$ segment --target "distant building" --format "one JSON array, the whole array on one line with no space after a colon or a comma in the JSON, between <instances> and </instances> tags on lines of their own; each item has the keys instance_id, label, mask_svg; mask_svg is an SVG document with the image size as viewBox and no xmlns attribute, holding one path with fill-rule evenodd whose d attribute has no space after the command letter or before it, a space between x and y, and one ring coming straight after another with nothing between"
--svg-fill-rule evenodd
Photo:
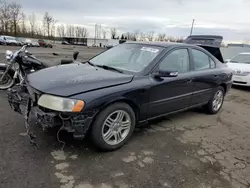
<instances>
[{"instance_id":1,"label":"distant building","mask_svg":"<svg viewBox=\"0 0 250 188\"><path fill-rule=\"evenodd\" d=\"M244 48L245 47L250 48L250 45L248 44L240 44L232 43L227 45L229 46L227 47L240 47Z\"/></svg>"},{"instance_id":2,"label":"distant building","mask_svg":"<svg viewBox=\"0 0 250 188\"><path fill-rule=\"evenodd\" d=\"M85 38L69 37L63 37L63 40L66 41L71 44L78 45L91 46L89 47L93 46L97 46L102 47L110 45L114 45L112 46L119 44L119 40L117 39L105 39L89 38Z\"/></svg>"}]
</instances>

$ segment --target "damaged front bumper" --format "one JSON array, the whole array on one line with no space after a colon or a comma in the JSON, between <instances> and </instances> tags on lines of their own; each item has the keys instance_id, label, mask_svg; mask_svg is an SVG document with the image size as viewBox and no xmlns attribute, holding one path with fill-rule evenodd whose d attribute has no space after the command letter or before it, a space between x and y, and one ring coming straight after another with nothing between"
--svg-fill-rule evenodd
<instances>
[{"instance_id":1,"label":"damaged front bumper","mask_svg":"<svg viewBox=\"0 0 250 188\"><path fill-rule=\"evenodd\" d=\"M79 114L77 113L67 113L57 112L42 108L38 106L36 106L32 108L35 114L36 119L37 123L41 125L43 129L51 128L56 127L60 127L61 130L65 130L70 133L73 133L74 138L77 139L83 139L87 132L92 122L94 115L94 113Z\"/></svg>"},{"instance_id":2,"label":"damaged front bumper","mask_svg":"<svg viewBox=\"0 0 250 188\"><path fill-rule=\"evenodd\" d=\"M23 86L19 85L12 88L8 90L7 94L7 98L10 105L13 110L25 116L27 132L29 132L29 128L28 121L30 111L34 112L36 118L36 122L42 126L43 130L56 127L61 128L58 130L65 130L68 132L73 133L73 137L76 139L83 139L88 131L94 117L97 112L93 111L82 113L69 113L59 112L51 110L38 106L37 102L42 93L39 92L29 86Z\"/></svg>"}]
</instances>

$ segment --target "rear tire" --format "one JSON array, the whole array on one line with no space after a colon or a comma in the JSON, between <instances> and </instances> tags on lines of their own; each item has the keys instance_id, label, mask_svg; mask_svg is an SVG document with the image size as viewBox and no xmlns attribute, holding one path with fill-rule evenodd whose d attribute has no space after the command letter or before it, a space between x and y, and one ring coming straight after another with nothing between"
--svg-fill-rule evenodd
<instances>
[{"instance_id":1,"label":"rear tire","mask_svg":"<svg viewBox=\"0 0 250 188\"><path fill-rule=\"evenodd\" d=\"M14 85L14 81L13 77L9 74L6 74L2 81L0 83L0 90L6 90ZM0 79L4 73L4 71L2 70L0 70Z\"/></svg>"},{"instance_id":2,"label":"rear tire","mask_svg":"<svg viewBox=\"0 0 250 188\"><path fill-rule=\"evenodd\" d=\"M124 103L115 103L107 107L98 114L92 125L91 131L90 134L92 140L97 149L103 151L111 151L119 149L121 147L129 140L133 133L135 126L136 119L135 118L135 114L133 110L128 104Z\"/></svg>"},{"instance_id":3,"label":"rear tire","mask_svg":"<svg viewBox=\"0 0 250 188\"><path fill-rule=\"evenodd\" d=\"M222 107L224 102L225 92L223 87L220 86L216 88L213 93L212 97L208 103L205 107L207 110L209 114L217 114L220 110Z\"/></svg>"}]
</instances>

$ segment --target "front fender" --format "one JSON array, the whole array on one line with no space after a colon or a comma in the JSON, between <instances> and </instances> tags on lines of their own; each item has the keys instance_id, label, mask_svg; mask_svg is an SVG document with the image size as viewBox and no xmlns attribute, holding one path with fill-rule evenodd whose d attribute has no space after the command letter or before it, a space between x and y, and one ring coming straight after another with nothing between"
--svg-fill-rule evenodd
<instances>
[{"instance_id":1,"label":"front fender","mask_svg":"<svg viewBox=\"0 0 250 188\"><path fill-rule=\"evenodd\" d=\"M0 71L5 71L6 70L8 65L3 63L0 63ZM12 76L14 76L15 72L12 68L9 70L9 74Z\"/></svg>"}]
</instances>

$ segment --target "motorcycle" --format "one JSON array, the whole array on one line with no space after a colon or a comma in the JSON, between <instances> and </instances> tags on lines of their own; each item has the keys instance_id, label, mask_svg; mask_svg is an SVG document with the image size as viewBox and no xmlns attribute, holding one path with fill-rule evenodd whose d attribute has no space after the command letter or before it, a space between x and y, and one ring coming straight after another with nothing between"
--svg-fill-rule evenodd
<instances>
[{"instance_id":1,"label":"motorcycle","mask_svg":"<svg viewBox=\"0 0 250 188\"><path fill-rule=\"evenodd\" d=\"M7 50L5 56L6 56L7 64L1 63L0 64L0 90L6 90L10 88L15 84L22 84L26 75L35 71L36 71L56 65L51 65L41 61L38 59L33 55L27 51L27 45L23 45L22 48L17 51L13 53L12 51ZM63 59L60 63L56 64L58 65L68 64L76 62L79 52L74 52L73 56L73 60Z\"/></svg>"}]
</instances>

